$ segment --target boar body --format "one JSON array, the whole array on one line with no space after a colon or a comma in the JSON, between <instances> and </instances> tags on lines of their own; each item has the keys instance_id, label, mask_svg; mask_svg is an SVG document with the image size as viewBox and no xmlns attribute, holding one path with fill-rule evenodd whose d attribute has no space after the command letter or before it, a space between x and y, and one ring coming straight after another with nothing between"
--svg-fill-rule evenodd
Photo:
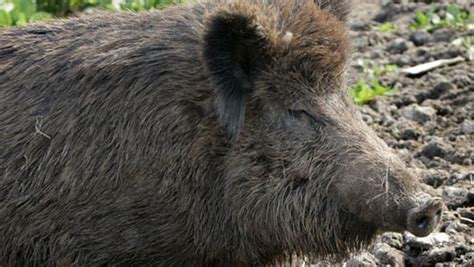
<instances>
[{"instance_id":1,"label":"boar body","mask_svg":"<svg viewBox=\"0 0 474 267\"><path fill-rule=\"evenodd\" d=\"M342 257L367 245L377 232L409 230L419 235L427 235L437 222L441 206L439 200L419 195L417 183L402 163L361 119L344 86L344 71L350 48L344 23L348 8L346 1L256 1L236 2L216 1L139 14L106 14L2 30L0 38L0 266L46 265L50 266L143 265L178 266L206 266L261 265L287 260L295 254L312 258Z\"/></svg>"}]
</instances>

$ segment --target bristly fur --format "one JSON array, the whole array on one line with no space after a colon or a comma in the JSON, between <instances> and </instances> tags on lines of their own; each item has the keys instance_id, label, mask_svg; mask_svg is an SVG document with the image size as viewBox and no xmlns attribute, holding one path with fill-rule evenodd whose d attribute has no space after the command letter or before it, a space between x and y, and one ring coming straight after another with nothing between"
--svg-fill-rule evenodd
<instances>
[{"instance_id":1,"label":"bristly fur","mask_svg":"<svg viewBox=\"0 0 474 267\"><path fill-rule=\"evenodd\" d=\"M141 266L245 266L270 264L290 260L294 255L312 258L342 257L367 245L378 230L404 230L408 198L417 187L404 165L362 120L345 90L343 73L350 49L345 21L348 8L347 1L279 0L224 1L218 0L145 13L105 14L0 30L0 266L89 266L108 265Z\"/></svg>"},{"instance_id":2,"label":"bristly fur","mask_svg":"<svg viewBox=\"0 0 474 267\"><path fill-rule=\"evenodd\" d=\"M222 122L232 138L236 137L243 123L245 112L245 101L247 96L250 92L254 78L262 59L261 54L264 41L264 37L259 35L256 24L252 23L252 18L236 12L230 12L228 11L215 14L210 18L206 27L207 31L204 36L204 44L203 48L204 58L212 78L216 85L216 99L217 111Z\"/></svg>"}]
</instances>

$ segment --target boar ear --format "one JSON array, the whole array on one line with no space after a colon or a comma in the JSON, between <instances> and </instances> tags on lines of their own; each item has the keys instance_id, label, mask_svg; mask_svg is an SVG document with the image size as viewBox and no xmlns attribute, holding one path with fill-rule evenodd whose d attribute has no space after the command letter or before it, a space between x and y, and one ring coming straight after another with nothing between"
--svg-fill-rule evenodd
<instances>
[{"instance_id":1,"label":"boar ear","mask_svg":"<svg viewBox=\"0 0 474 267\"><path fill-rule=\"evenodd\" d=\"M351 4L351 0L315 0L315 3L319 5L322 10L325 10L329 12L338 18L342 21L346 22L348 18L350 12Z\"/></svg>"},{"instance_id":2,"label":"boar ear","mask_svg":"<svg viewBox=\"0 0 474 267\"><path fill-rule=\"evenodd\" d=\"M245 114L246 98L251 91L253 78L258 69L257 65L260 52L262 50L264 39L258 33L256 25L253 24L253 20L249 17L238 13L234 14L227 11L223 11L213 15L209 20L207 24L203 40L203 57L216 88L216 102L218 115L220 120L223 124L231 138L235 138L243 124Z\"/></svg>"}]
</instances>

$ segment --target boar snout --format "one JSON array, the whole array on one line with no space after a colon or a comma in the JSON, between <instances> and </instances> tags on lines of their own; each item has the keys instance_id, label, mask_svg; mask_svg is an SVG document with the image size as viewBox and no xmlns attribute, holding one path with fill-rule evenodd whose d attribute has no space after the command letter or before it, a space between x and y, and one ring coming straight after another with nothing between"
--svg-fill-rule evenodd
<instances>
[{"instance_id":1,"label":"boar snout","mask_svg":"<svg viewBox=\"0 0 474 267\"><path fill-rule=\"evenodd\" d=\"M443 208L443 204L440 198L434 198L427 196L423 196L416 199L418 206L413 208L409 210L408 214L407 229L413 234L421 237L426 236L432 232L438 224L440 220Z\"/></svg>"}]
</instances>

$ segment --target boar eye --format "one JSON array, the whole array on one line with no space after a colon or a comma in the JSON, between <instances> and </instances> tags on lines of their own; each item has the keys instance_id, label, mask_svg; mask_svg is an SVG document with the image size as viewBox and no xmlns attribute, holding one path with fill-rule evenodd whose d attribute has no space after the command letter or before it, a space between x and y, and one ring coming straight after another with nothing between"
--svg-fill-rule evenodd
<instances>
[{"instance_id":1,"label":"boar eye","mask_svg":"<svg viewBox=\"0 0 474 267\"><path fill-rule=\"evenodd\" d=\"M318 116L306 111L307 110L289 110L290 115L296 119L300 120L304 120L305 119L309 120L313 123L322 124L324 125L328 123L328 121L320 116Z\"/></svg>"}]
</instances>

